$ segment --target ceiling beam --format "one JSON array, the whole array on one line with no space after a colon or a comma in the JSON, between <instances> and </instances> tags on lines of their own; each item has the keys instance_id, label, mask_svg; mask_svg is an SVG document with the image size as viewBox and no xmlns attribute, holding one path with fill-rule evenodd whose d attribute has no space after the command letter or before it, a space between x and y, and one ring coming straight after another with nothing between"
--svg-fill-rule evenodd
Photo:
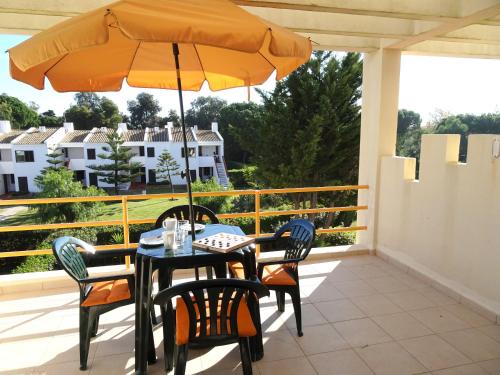
<instances>
[{"instance_id":1,"label":"ceiling beam","mask_svg":"<svg viewBox=\"0 0 500 375\"><path fill-rule=\"evenodd\" d=\"M452 22L460 18L455 17L435 15L431 14L415 13L398 12L366 9L339 7L310 4L302 4L274 1L244 0L230 0L234 3L241 6L277 9L327 13L332 13L379 17L415 20L431 21L436 22Z\"/></svg>"},{"instance_id":2,"label":"ceiling beam","mask_svg":"<svg viewBox=\"0 0 500 375\"><path fill-rule=\"evenodd\" d=\"M405 40L400 41L388 46L387 48L403 50L416 44L435 38L476 23L483 20L495 17L500 13L500 4L494 5L470 14L453 22L443 24L439 26L423 32Z\"/></svg>"}]
</instances>

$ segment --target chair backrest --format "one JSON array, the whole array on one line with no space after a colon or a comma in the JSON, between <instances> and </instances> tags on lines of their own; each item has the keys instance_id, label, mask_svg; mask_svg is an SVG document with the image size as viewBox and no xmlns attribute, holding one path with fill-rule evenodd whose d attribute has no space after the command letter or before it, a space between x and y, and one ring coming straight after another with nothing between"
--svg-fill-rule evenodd
<instances>
[{"instance_id":1,"label":"chair backrest","mask_svg":"<svg viewBox=\"0 0 500 375\"><path fill-rule=\"evenodd\" d=\"M274 237L282 239L281 244L284 244L284 248L285 252L284 259L297 259L304 260L310 252L315 236L315 227L310 221L303 219L293 219L281 227L274 235ZM284 233L290 233L289 237L284 237Z\"/></svg>"},{"instance_id":2,"label":"chair backrest","mask_svg":"<svg viewBox=\"0 0 500 375\"><path fill-rule=\"evenodd\" d=\"M83 258L77 248L78 246L91 251L92 247L82 240L68 236L60 237L53 241L52 246L53 253L60 266L75 280L78 282L83 279L87 278L89 275L85 264Z\"/></svg>"},{"instance_id":3,"label":"chair backrest","mask_svg":"<svg viewBox=\"0 0 500 375\"><path fill-rule=\"evenodd\" d=\"M171 208L162 213L158 218L155 224L155 228L161 228L164 220L168 218L175 218L178 220L190 220L189 205L180 205ZM194 205L193 204L194 220L197 223L205 223L218 224L219 221L214 212L204 206Z\"/></svg>"},{"instance_id":4,"label":"chair backrest","mask_svg":"<svg viewBox=\"0 0 500 375\"><path fill-rule=\"evenodd\" d=\"M257 281L230 279L212 279L183 283L160 291L154 299L155 304L164 305L174 297L179 296L183 301L187 311L189 329L188 342L202 342L206 340L237 338L239 334L238 321L240 304L246 304L250 298L269 296L269 289ZM251 308L250 314L252 321L257 321ZM177 314L179 314L179 301L178 303Z\"/></svg>"}]
</instances>

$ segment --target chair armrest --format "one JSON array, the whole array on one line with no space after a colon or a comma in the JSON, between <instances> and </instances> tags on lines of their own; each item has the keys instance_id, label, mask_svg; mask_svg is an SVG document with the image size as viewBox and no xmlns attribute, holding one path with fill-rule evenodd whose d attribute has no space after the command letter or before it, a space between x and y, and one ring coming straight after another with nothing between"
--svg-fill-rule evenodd
<instances>
[{"instance_id":1,"label":"chair armrest","mask_svg":"<svg viewBox=\"0 0 500 375\"><path fill-rule=\"evenodd\" d=\"M263 237L257 238L255 243L259 245L260 245L260 252L283 251L286 247L287 243L287 239L282 237L278 237L272 236L270 237Z\"/></svg>"},{"instance_id":2,"label":"chair armrest","mask_svg":"<svg viewBox=\"0 0 500 375\"><path fill-rule=\"evenodd\" d=\"M117 280L120 279L129 279L135 277L133 273L130 273L126 274L116 274L112 275L100 276L90 277L78 280L82 283L86 283L87 284L96 282L111 281Z\"/></svg>"},{"instance_id":3,"label":"chair armrest","mask_svg":"<svg viewBox=\"0 0 500 375\"><path fill-rule=\"evenodd\" d=\"M102 250L96 251L96 253L91 255L90 259L100 258L103 257L124 256L132 256L136 254L137 250L138 249L117 249L115 250Z\"/></svg>"},{"instance_id":4,"label":"chair armrest","mask_svg":"<svg viewBox=\"0 0 500 375\"><path fill-rule=\"evenodd\" d=\"M273 236L268 236L264 237L259 237L255 238L255 243L258 244L262 244L272 242L273 242L277 239Z\"/></svg>"},{"instance_id":5,"label":"chair armrest","mask_svg":"<svg viewBox=\"0 0 500 375\"><path fill-rule=\"evenodd\" d=\"M261 279L263 275L263 271L265 266L271 265L288 264L298 264L298 262L302 259L283 259L279 260L273 260L265 262L258 262L257 267L257 274L259 279Z\"/></svg>"}]
</instances>

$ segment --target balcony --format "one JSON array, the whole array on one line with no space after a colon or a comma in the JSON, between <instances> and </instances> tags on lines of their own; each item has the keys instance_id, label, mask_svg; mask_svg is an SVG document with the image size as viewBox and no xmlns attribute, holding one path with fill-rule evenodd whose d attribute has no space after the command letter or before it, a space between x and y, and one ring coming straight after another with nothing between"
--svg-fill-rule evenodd
<instances>
[{"instance_id":1,"label":"balcony","mask_svg":"<svg viewBox=\"0 0 500 375\"><path fill-rule=\"evenodd\" d=\"M254 364L254 374L419 374L424 373L443 374L498 374L500 370L500 327L458 301L438 290L426 281L411 274L407 269L391 264L376 256L365 255L327 259L305 263L300 267L303 302L304 336L299 339L296 335L292 305L287 303L284 314L278 315L274 298L262 299L261 314L264 327L265 358ZM31 292L20 292L0 296L0 346L2 354L1 374L80 374L78 367L78 289L74 286L65 288ZM129 374L134 372L134 306L130 305L102 315L100 331L91 344L88 374ZM238 347L224 346L210 350L193 350L187 369L188 374L227 374L240 373ZM157 363L149 367L149 374L163 374L161 326L154 333L158 357Z\"/></svg>"}]
</instances>

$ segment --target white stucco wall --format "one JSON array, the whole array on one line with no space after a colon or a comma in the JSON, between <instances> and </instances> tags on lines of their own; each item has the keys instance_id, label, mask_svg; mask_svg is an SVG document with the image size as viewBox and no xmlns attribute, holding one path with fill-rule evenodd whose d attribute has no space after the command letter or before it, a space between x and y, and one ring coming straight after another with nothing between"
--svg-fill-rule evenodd
<instances>
[{"instance_id":1,"label":"white stucco wall","mask_svg":"<svg viewBox=\"0 0 500 375\"><path fill-rule=\"evenodd\" d=\"M422 142L420 173L420 180L415 180L415 159L396 157L383 157L381 166L379 208L377 220L376 242L377 250L387 254L415 267L435 274L446 285L492 311L500 312L500 218L500 159L492 158L492 143L496 135L470 135L468 142L467 163L457 163L460 135L424 135Z\"/></svg>"}]
</instances>

